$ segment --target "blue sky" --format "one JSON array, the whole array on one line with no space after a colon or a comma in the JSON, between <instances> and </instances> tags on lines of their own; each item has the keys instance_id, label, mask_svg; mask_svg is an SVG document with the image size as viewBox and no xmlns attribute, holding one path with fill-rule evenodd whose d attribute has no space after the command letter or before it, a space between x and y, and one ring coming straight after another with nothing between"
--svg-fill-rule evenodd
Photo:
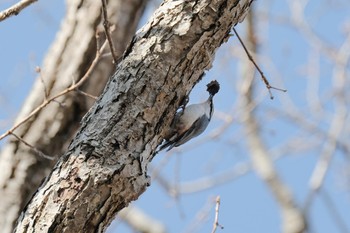
<instances>
[{"instance_id":1,"label":"blue sky","mask_svg":"<svg viewBox=\"0 0 350 233\"><path fill-rule=\"evenodd\" d=\"M274 92L275 99L271 101L260 78L256 76L256 99L259 103L257 111L263 139L272 155L282 156L274 163L279 174L295 196L298 204L302 206L305 200L311 175L326 142L314 132L310 132L283 115L294 107L307 122L328 132L335 104L333 84L334 62L315 46L312 40L290 23L291 11L287 1L274 0L264 1L260 0L253 3L257 10L258 20L255 25L259 43L259 51L258 62L273 85L288 89L288 93ZM242 123L239 119L241 109L237 103L239 96L237 90L240 86L239 62L246 57L234 36L219 49L212 68L191 93L191 104L207 99L206 84L213 79L217 79L221 84L221 91L215 98L216 113L209 127L203 135L189 142L178 150L159 154L152 164L152 168L159 168L163 177L173 184L177 184L219 174L232 169L241 164L249 164L249 156ZM252 170L244 175L218 186L199 192L181 195L178 199L173 198L155 178L145 193L133 204L141 208L148 214L164 223L169 232L185 232L190 229L198 214L208 214L207 219L199 224L196 232L211 232L214 215L214 206L213 201L218 194L221 198L219 221L225 228L216 232L280 232L281 217L280 210L268 187ZM3 133L11 124L37 75L34 70L35 66L40 65L45 54L54 38L64 14L64 1L38 1L15 17L10 18L0 23L1 38L0 51L2 73L0 91L0 129ZM350 3L346 0L310 0L305 8L304 19L317 37L336 51L350 34ZM324 186L341 217L350 229L350 204L348 183L344 174L348 165L348 155L337 148L334 155ZM341 232L325 202L319 197L315 197L310 214L312 232L320 233ZM233 117L233 123L228 126L222 135L214 140L209 136L223 125L222 113L226 113ZM124 223L116 222L110 227L109 232L132 232ZM294 148L286 149L279 153L287 143L295 140L298 148L298 139L305 143L299 145L308 148L298 151ZM323 111L318 112L313 106L315 99L308 97L314 93L321 99ZM349 125L345 125L341 140L349 142ZM245 23L236 26L240 35L244 37ZM0 8L4 9L15 1L0 1ZM315 74L308 72L312 68ZM150 16L146 14L144 21Z\"/></svg>"}]
</instances>

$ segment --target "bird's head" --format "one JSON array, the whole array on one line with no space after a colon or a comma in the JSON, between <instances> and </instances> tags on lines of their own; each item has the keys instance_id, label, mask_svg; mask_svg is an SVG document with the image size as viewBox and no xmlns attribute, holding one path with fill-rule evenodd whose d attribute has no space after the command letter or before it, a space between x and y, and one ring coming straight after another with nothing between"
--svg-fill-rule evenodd
<instances>
[{"instance_id":1,"label":"bird's head","mask_svg":"<svg viewBox=\"0 0 350 233\"><path fill-rule=\"evenodd\" d=\"M220 87L219 83L215 80L211 81L211 82L207 84L207 90L212 97L219 91Z\"/></svg>"}]
</instances>

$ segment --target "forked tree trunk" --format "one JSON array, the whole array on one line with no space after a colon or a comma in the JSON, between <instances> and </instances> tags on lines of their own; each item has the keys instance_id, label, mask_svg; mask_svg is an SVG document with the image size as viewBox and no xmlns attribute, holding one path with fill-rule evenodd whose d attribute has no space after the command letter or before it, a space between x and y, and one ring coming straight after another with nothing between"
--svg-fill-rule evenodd
<instances>
[{"instance_id":1,"label":"forked tree trunk","mask_svg":"<svg viewBox=\"0 0 350 233\"><path fill-rule=\"evenodd\" d=\"M150 179L147 175L147 167L173 118L175 112L183 98L201 78L205 70L210 68L216 50L229 36L231 27L243 19L253 0L209 0L207 1L165 1L159 8L147 24L136 35L124 55L123 59L118 65L116 71L98 100L83 119L81 127L67 151L58 162L49 176L36 193L20 217L16 232L103 232L118 212L142 194L150 184Z\"/></svg>"}]
</instances>

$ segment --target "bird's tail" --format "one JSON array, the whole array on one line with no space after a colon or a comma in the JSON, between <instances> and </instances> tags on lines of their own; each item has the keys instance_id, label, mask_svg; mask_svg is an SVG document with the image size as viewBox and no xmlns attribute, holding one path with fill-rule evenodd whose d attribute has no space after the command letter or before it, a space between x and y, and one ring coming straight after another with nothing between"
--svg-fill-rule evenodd
<instances>
[{"instance_id":1,"label":"bird's tail","mask_svg":"<svg viewBox=\"0 0 350 233\"><path fill-rule=\"evenodd\" d=\"M157 153L167 148L166 152L167 151L171 150L174 146L174 142L172 141L165 141L160 147L157 152Z\"/></svg>"}]
</instances>

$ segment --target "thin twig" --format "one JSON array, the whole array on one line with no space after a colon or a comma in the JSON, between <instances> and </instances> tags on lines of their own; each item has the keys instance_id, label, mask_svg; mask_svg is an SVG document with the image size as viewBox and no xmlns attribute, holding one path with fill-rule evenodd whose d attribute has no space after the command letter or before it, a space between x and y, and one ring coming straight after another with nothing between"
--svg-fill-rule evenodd
<instances>
[{"instance_id":1,"label":"thin twig","mask_svg":"<svg viewBox=\"0 0 350 233\"><path fill-rule=\"evenodd\" d=\"M22 10L31 4L37 1L38 0L23 0L5 10L1 12L0 13L0 22L11 16L16 15L18 15L21 10Z\"/></svg>"},{"instance_id":2,"label":"thin twig","mask_svg":"<svg viewBox=\"0 0 350 233\"><path fill-rule=\"evenodd\" d=\"M84 75L76 84L72 85L66 89L54 96L46 100L40 105L35 109L26 117L19 122L6 132L0 136L0 140L1 140L6 137L13 132L19 127L25 123L31 118L37 114L45 107L49 104L54 101L58 98L78 89L87 79L89 77L96 66L101 56L101 53L104 49L107 43L106 44L106 40L103 45L101 47L96 53L95 59L92 62L89 68Z\"/></svg>"},{"instance_id":3,"label":"thin twig","mask_svg":"<svg viewBox=\"0 0 350 233\"><path fill-rule=\"evenodd\" d=\"M12 132L9 132L9 134L10 134L16 138L16 139L24 144L31 149L41 157L49 160L53 160L56 158L48 155L47 155L33 146L27 142L22 138Z\"/></svg>"},{"instance_id":4,"label":"thin twig","mask_svg":"<svg viewBox=\"0 0 350 233\"><path fill-rule=\"evenodd\" d=\"M41 69L38 65L35 69L35 71L38 75L39 73L39 77L43 85L44 92L45 96L45 100L47 100L48 96L49 96L47 88L41 73Z\"/></svg>"},{"instance_id":5,"label":"thin twig","mask_svg":"<svg viewBox=\"0 0 350 233\"><path fill-rule=\"evenodd\" d=\"M101 0L102 2L102 8L103 20L103 24L105 31L106 37L108 41L112 55L114 63L115 64L117 64L118 59L115 52L115 47L113 43L112 38L110 31L110 24L108 20L107 9L107 7L106 0Z\"/></svg>"},{"instance_id":6,"label":"thin twig","mask_svg":"<svg viewBox=\"0 0 350 233\"><path fill-rule=\"evenodd\" d=\"M75 90L75 91L80 94L86 96L95 100L97 100L98 97L95 96L85 92L78 89Z\"/></svg>"},{"instance_id":7,"label":"thin twig","mask_svg":"<svg viewBox=\"0 0 350 233\"><path fill-rule=\"evenodd\" d=\"M268 80L265 76L261 69L260 68L256 63L251 55L240 37L234 27L233 26L233 30L235 34L239 40L245 51L249 59L254 65L260 74L263 81L265 85L268 90L270 97L270 99L273 99L274 97L272 94L271 89L273 89L284 92L288 91L285 89L278 88L270 85L269 81Z\"/></svg>"},{"instance_id":8,"label":"thin twig","mask_svg":"<svg viewBox=\"0 0 350 233\"><path fill-rule=\"evenodd\" d=\"M215 217L213 225L212 233L215 233L218 226L219 227L221 228L219 229L223 229L225 228L221 225L220 225L218 220L219 216L220 199L220 196L217 196L216 199L215 215Z\"/></svg>"}]
</instances>

